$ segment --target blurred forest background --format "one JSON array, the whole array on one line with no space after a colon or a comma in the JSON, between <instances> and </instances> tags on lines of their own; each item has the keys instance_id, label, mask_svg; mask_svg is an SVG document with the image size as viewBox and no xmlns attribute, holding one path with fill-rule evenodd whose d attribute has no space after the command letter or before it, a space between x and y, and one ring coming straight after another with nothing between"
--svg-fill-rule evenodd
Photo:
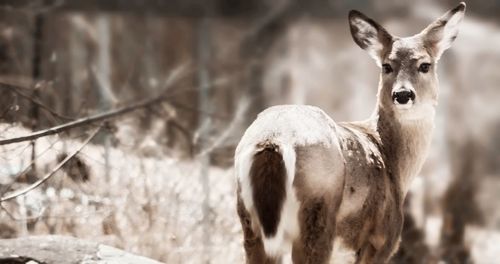
<instances>
[{"instance_id":1,"label":"blurred forest background","mask_svg":"<svg viewBox=\"0 0 500 264\"><path fill-rule=\"evenodd\" d=\"M274 1L210 0L130 1L108 0L20 0L0 2L0 140L19 137L60 125L75 121L75 126L64 126L50 135L0 146L0 196L6 197L46 176L51 176L46 182L26 194L0 202L0 238L11 238L50 234L68 235L114 246L167 263L243 263L242 230L236 215L232 163L234 149L244 130L262 109L275 104L309 104L321 107L336 121L366 119L374 109L379 70L369 56L352 41L346 16L350 9L358 9L379 22L395 35L408 36L417 33L448 9L458 5L457 1L398 1L282 0ZM439 62L440 101L431 153L408 198L402 246L392 263L495 263L500 255L500 0L476 0L467 2L467 12L458 38ZM113 119L81 120L102 113L118 114ZM64 159L70 160L52 176L51 171ZM83 145L81 152L74 154Z\"/></svg>"}]
</instances>

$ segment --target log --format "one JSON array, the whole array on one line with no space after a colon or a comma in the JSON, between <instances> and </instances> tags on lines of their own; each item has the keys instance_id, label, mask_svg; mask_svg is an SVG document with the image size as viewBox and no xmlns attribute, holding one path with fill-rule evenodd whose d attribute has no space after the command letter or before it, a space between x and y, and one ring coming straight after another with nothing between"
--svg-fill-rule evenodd
<instances>
[{"instance_id":1,"label":"log","mask_svg":"<svg viewBox=\"0 0 500 264\"><path fill-rule=\"evenodd\" d=\"M67 236L50 235L44 236L32 236L10 239L0 239L0 264L14 263L47 264L51 263L70 264L78 264L76 263L89 264L121 263L126 264L138 263L147 264L160 264L162 263L145 257L136 255L113 247L94 242Z\"/></svg>"}]
</instances>

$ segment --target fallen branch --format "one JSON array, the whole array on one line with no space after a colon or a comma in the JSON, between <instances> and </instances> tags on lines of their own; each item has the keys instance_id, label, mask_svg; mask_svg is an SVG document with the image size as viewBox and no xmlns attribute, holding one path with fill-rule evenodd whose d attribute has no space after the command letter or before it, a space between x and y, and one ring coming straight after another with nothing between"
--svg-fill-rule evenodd
<instances>
[{"instance_id":1,"label":"fallen branch","mask_svg":"<svg viewBox=\"0 0 500 264\"><path fill-rule=\"evenodd\" d=\"M100 130L101 126L98 127L98 128L94 130L90 136L84 141L80 147L71 154L69 155L63 160L41 179L24 189L18 191L14 191L14 192L1 198L0 199L0 203L13 199L19 196L23 195L36 188L45 182L50 178L70 160L76 155L89 143L91 139L95 137Z\"/></svg>"},{"instance_id":2,"label":"fallen branch","mask_svg":"<svg viewBox=\"0 0 500 264\"><path fill-rule=\"evenodd\" d=\"M113 118L138 109L143 108L162 101L166 100L166 95L161 95L154 98L144 100L137 103L99 114L87 117L82 118L57 126L42 130L23 136L7 139L0 140L0 145L4 145L21 142L33 140L42 137L55 134L69 130L78 127L101 121Z\"/></svg>"},{"instance_id":3,"label":"fallen branch","mask_svg":"<svg viewBox=\"0 0 500 264\"><path fill-rule=\"evenodd\" d=\"M92 116L82 118L57 126L35 132L24 136L8 139L0 140L0 145L4 145L33 140L42 137L55 134L69 130L73 128L78 127L105 120L130 112L161 102L168 99L164 92L178 80L184 77L188 64L183 64L173 70L166 81L165 88L159 96L143 100L137 103ZM2 83L2 84L12 88L13 87L19 87L9 83Z\"/></svg>"},{"instance_id":4,"label":"fallen branch","mask_svg":"<svg viewBox=\"0 0 500 264\"><path fill-rule=\"evenodd\" d=\"M33 140L42 137L57 134L74 128L83 126L117 117L124 114L140 109L145 108L164 101L167 101L169 96L165 95L161 95L153 98L144 100L137 103L99 114L78 119L61 125L38 131L27 135L18 137L0 140L0 145L4 145L16 143ZM190 111L203 111L198 109L177 103L169 102L173 106ZM209 112L205 113L219 119L226 119L229 117Z\"/></svg>"}]
</instances>

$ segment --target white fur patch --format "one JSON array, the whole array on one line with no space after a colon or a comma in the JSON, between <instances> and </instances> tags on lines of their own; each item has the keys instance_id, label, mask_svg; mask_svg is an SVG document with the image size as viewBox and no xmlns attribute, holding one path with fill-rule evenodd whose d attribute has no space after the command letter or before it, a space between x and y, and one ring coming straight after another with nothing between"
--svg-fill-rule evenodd
<instances>
[{"instance_id":1,"label":"white fur patch","mask_svg":"<svg viewBox=\"0 0 500 264\"><path fill-rule=\"evenodd\" d=\"M406 104L401 104L396 100L394 100L394 104L395 104L397 109L404 110L410 109L413 105L414 104L413 100L410 99Z\"/></svg>"},{"instance_id":2,"label":"white fur patch","mask_svg":"<svg viewBox=\"0 0 500 264\"><path fill-rule=\"evenodd\" d=\"M355 263L356 259L356 252L352 249L346 246L341 237L335 237L333 247L332 253L329 264L350 264Z\"/></svg>"},{"instance_id":3,"label":"white fur patch","mask_svg":"<svg viewBox=\"0 0 500 264\"><path fill-rule=\"evenodd\" d=\"M295 151L291 145L282 145L280 148L287 172L286 191L286 196L280 216L280 221L275 236L267 239L261 231L263 242L266 253L270 256L280 256L291 253L292 245L293 241L299 236L298 211L300 206L295 194L295 191L292 186L295 173L295 164L296 158Z\"/></svg>"},{"instance_id":4,"label":"white fur patch","mask_svg":"<svg viewBox=\"0 0 500 264\"><path fill-rule=\"evenodd\" d=\"M253 158L255 154L255 149L249 148L241 152L235 156L235 169L237 181L240 183L241 191L241 196L243 203L248 210L253 207L252 191L251 186L250 177L248 177Z\"/></svg>"},{"instance_id":5,"label":"white fur patch","mask_svg":"<svg viewBox=\"0 0 500 264\"><path fill-rule=\"evenodd\" d=\"M402 108L398 107L399 111L397 116L398 120L403 122L406 121L411 121L430 120L434 120L435 114L435 104L433 103L416 103L411 105L411 107L406 108Z\"/></svg>"}]
</instances>

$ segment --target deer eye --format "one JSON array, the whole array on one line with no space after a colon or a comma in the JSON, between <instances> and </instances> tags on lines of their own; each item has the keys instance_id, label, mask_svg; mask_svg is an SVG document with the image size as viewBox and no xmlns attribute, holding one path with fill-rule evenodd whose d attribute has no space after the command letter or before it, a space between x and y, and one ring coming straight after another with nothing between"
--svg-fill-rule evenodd
<instances>
[{"instance_id":1,"label":"deer eye","mask_svg":"<svg viewBox=\"0 0 500 264\"><path fill-rule=\"evenodd\" d=\"M382 66L382 70L384 74L388 74L393 72L393 70L390 64L383 64Z\"/></svg>"},{"instance_id":2,"label":"deer eye","mask_svg":"<svg viewBox=\"0 0 500 264\"><path fill-rule=\"evenodd\" d=\"M427 73L429 71L431 64L429 63L422 63L419 67L418 71L423 73Z\"/></svg>"}]
</instances>

